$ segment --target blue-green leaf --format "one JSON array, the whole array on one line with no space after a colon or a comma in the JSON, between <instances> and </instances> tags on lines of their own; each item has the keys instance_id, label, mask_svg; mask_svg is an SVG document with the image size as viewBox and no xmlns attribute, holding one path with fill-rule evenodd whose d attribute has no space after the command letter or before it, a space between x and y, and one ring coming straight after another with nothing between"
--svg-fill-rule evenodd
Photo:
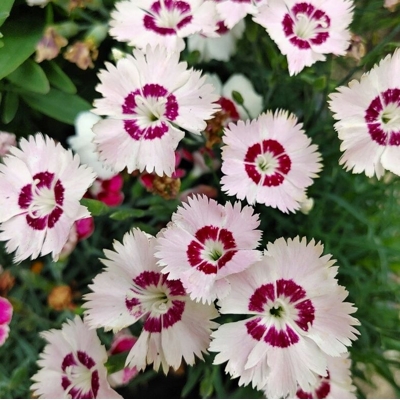
<instances>
[{"instance_id":1,"label":"blue-green leaf","mask_svg":"<svg viewBox=\"0 0 400 400\"><path fill-rule=\"evenodd\" d=\"M60 90L67 93L74 94L77 92L76 86L74 84L67 74L66 74L56 62L53 61L43 62L42 67L51 85Z\"/></svg>"}]
</instances>

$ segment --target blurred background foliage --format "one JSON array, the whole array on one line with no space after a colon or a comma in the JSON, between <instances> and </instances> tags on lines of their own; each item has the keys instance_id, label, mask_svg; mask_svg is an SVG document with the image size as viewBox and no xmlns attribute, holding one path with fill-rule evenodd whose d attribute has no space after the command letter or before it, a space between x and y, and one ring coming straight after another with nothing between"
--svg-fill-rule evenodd
<instances>
[{"instance_id":1,"label":"blurred background foliage","mask_svg":"<svg viewBox=\"0 0 400 400\"><path fill-rule=\"evenodd\" d=\"M373 385L387 386L386 396L398 398L400 394L399 377L394 371L400 368L400 338L399 318L400 246L400 177L388 174L380 181L346 172L338 165L340 144L333 127L333 119L327 107L327 97L337 87L357 78L400 45L400 9L391 11L383 7L383 0L357 0L352 26L353 40L347 57L329 57L325 63L319 62L294 77L289 77L286 61L263 28L247 18L245 35L238 41L237 52L229 62L199 63L198 53L185 50L180 57L196 69L218 74L223 82L234 73L244 73L264 99L264 110L283 108L295 113L322 154L324 169L307 194L314 199L314 207L308 215L300 213L285 215L278 210L259 205L254 208L260 214L264 245L280 237L304 236L323 242L326 253L331 253L339 266L339 282L349 290L348 300L358 307L356 317L361 321L360 336L351 349L353 375L358 388L358 397L373 396ZM95 90L98 81L97 74L106 61L113 61L111 49L130 50L128 46L117 42L107 35L107 24L114 0L54 0L44 7L29 7L24 0L0 0L0 130L15 133L19 139L40 131L52 137L67 147L66 138L75 133L74 120L79 112L91 109L93 100L99 96ZM30 398L30 378L36 371L36 361L44 343L37 333L52 328L57 328L75 313L81 313L82 295L88 292L87 286L102 267L99 259L103 248L111 248L113 239L121 240L124 233L134 226L155 235L169 220L180 201L179 196L168 199L146 190L135 174L125 174L123 190L125 199L121 206L110 208L99 202L85 200L94 215L95 230L92 236L80 242L69 257L54 264L49 257L13 265L11 255L6 254L3 242L0 246L0 263L3 268L0 278L0 295L7 296L14 306L10 337L0 349L0 398ZM167 377L148 369L118 391L126 398L184 397L197 398L261 398L263 394L248 387L241 388L223 372L223 366L212 366L212 355L192 367L183 366L177 371L171 371ZM190 173L194 164L184 160L181 166L189 172L180 180L180 192L204 184L214 187L219 203L236 200L220 192L220 169L197 176ZM49 26L67 39L54 59L41 61L36 48ZM68 305L55 309L51 297L56 287L68 287ZM77 43L85 43L88 56L82 65L70 55ZM196 141L188 135L181 146L192 152L204 146L206 140ZM111 338L109 334L97 331L108 349ZM213 147L216 159L220 157L219 145Z\"/></svg>"}]
</instances>

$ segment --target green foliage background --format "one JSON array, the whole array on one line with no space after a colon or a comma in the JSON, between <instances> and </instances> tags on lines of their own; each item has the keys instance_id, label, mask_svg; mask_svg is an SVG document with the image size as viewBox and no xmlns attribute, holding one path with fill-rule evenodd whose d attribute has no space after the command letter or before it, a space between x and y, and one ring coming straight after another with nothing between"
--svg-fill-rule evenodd
<instances>
[{"instance_id":1,"label":"green foliage background","mask_svg":"<svg viewBox=\"0 0 400 400\"><path fill-rule=\"evenodd\" d=\"M383 0L357 0L351 31L362 38L367 53L359 62L349 57L328 57L327 61L305 69L295 77L289 77L286 61L263 28L246 18L246 31L238 46L236 55L227 63L218 62L198 63L198 54L184 51L181 58L197 69L218 74L224 82L233 73L242 73L252 80L255 90L264 97L264 110L283 108L295 113L322 154L324 169L307 192L316 202L309 216L300 213L286 215L277 210L260 205L254 207L261 216L263 245L280 237L307 236L325 244L325 253L331 253L339 265L339 280L350 292L348 300L358 307L357 318L361 321L360 336L351 349L354 376L367 382L371 380L370 369L383 376L400 396L400 388L393 378L392 367L400 368L400 358L388 361L383 354L388 350L400 350L399 308L400 256L400 177L388 176L380 181L344 171L338 164L340 143L333 128L333 119L327 107L327 96L338 87L359 76L400 45L400 12L391 12L383 7ZM110 0L95 0L86 8L68 12L68 0L56 0L43 8L27 6L24 0L2 0L0 6L0 46L0 129L24 137L41 131L66 145L66 138L74 133L73 123L78 112L90 109L94 98L100 97L94 89L98 82L97 73L110 58L112 47L128 50L126 46L107 36L99 44L99 55L93 69L82 70L59 55L56 59L38 64L34 61L35 47L46 25L57 24L69 28L69 43L87 36L93 28L106 26L114 3ZM102 268L98 258L102 256L102 249L111 247L113 239L121 240L124 232L136 226L154 235L169 221L179 202L148 193L134 176L124 175L125 203L116 209L107 208L94 201L86 203L95 215L96 230L90 238L81 243L66 261L53 263L49 257L43 257L44 268L40 275L31 271L31 260L13 266L12 257L4 252L4 243L0 248L0 264L16 277L16 284L7 295L15 308L10 337L0 349L0 398L30 398L30 378L36 371L36 360L44 344L38 333L49 328L59 328L62 322L73 315L72 311L55 312L47 304L47 297L54 285L69 284L77 294L77 312L81 312L81 295L88 292L87 285ZM237 382L224 375L223 366L212 366L212 355L192 367L186 367L180 375L171 373L166 377L149 369L118 391L125 397L175 397L260 398L263 394L248 387L238 389ZM218 189L218 202L235 201L220 191L219 180L222 173L218 170L195 179L189 174L182 181L182 190L204 182ZM187 149L194 150L204 144L187 138L182 143ZM112 337L99 330L100 339L108 346ZM109 361L110 369L118 367L123 360L117 357ZM366 395L359 389L358 396L362 398Z\"/></svg>"}]
</instances>

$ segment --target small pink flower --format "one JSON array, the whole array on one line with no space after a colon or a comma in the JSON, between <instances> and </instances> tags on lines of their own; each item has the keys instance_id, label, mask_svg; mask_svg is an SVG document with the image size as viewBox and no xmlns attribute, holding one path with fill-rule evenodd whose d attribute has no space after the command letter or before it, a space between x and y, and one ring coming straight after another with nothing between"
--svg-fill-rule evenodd
<instances>
[{"instance_id":1,"label":"small pink flower","mask_svg":"<svg viewBox=\"0 0 400 400\"><path fill-rule=\"evenodd\" d=\"M156 256L159 260L158 264L164 267L162 272L168 274L168 279L180 279L193 300L210 303L218 297L225 297L230 290L229 277L234 274L244 270L252 263L258 260L260 255L256 248L261 237L261 231L255 229L259 226L258 214L254 214L252 207L246 206L242 208L239 202L234 204L228 203L224 206L205 196L192 196L172 215L171 222L157 237L157 251Z\"/></svg>"},{"instance_id":2,"label":"small pink flower","mask_svg":"<svg viewBox=\"0 0 400 400\"><path fill-rule=\"evenodd\" d=\"M91 236L94 231L95 227L94 226L94 220L92 216L75 221L75 227L78 239L78 241L81 241L86 239Z\"/></svg>"},{"instance_id":3,"label":"small pink flower","mask_svg":"<svg viewBox=\"0 0 400 400\"><path fill-rule=\"evenodd\" d=\"M348 29L353 17L353 0L306 0L268 0L267 4L259 8L259 13L252 19L263 26L279 48L282 54L287 57L290 76L300 72L304 67L313 65L317 61L325 61L326 54L345 55L350 44L351 35Z\"/></svg>"},{"instance_id":4,"label":"small pink flower","mask_svg":"<svg viewBox=\"0 0 400 400\"><path fill-rule=\"evenodd\" d=\"M135 344L138 339L132 335L128 329L124 329L115 335L114 335L109 352L110 355L113 355L125 352L130 351ZM138 370L134 367L132 368L126 367L121 370L114 373L108 376L108 380L110 383L111 387L116 387L128 384L138 373Z\"/></svg>"},{"instance_id":5,"label":"small pink flower","mask_svg":"<svg viewBox=\"0 0 400 400\"><path fill-rule=\"evenodd\" d=\"M111 207L121 205L124 199L124 195L122 191L123 185L123 178L121 174L118 174L109 179L103 179L97 178L93 184L89 189L86 197L96 199Z\"/></svg>"},{"instance_id":6,"label":"small pink flower","mask_svg":"<svg viewBox=\"0 0 400 400\"><path fill-rule=\"evenodd\" d=\"M13 308L10 302L5 298L0 296L0 346L2 346L8 337L9 335L9 324L11 321L13 312Z\"/></svg>"},{"instance_id":7,"label":"small pink flower","mask_svg":"<svg viewBox=\"0 0 400 400\"><path fill-rule=\"evenodd\" d=\"M294 212L299 209L306 194L306 188L310 186L321 169L320 154L317 150L317 146L312 144L294 115L282 110L273 113L269 111L265 114L261 114L257 120L243 122L239 121L237 125L231 124L227 128L223 137L224 146L222 148L222 165L221 169L224 175L221 179L222 190L228 194L236 196L240 200L246 199L250 204L259 203L276 208L284 212Z\"/></svg>"},{"instance_id":8,"label":"small pink flower","mask_svg":"<svg viewBox=\"0 0 400 400\"><path fill-rule=\"evenodd\" d=\"M39 371L31 378L34 382L31 387L35 397L44 398L67 398L78 399L113 398L122 399L120 395L111 388L107 380L107 371L104 365L107 360L107 354L97 335L95 330L90 330L77 315L74 320L70 320L63 324L61 329L52 329L41 334L47 343L38 361Z\"/></svg>"},{"instance_id":9,"label":"small pink flower","mask_svg":"<svg viewBox=\"0 0 400 400\"><path fill-rule=\"evenodd\" d=\"M14 147L10 149L10 154L2 159L4 164L0 164L0 196L2 203L0 210L0 240L7 241L6 250L10 253L16 250L15 261L19 262L29 257L33 259L51 253L55 261L67 241L71 229L76 220L90 216L86 207L80 205L80 200L95 178L93 171L88 167L79 164L80 159L45 135L37 134L20 140L20 149Z\"/></svg>"}]
</instances>

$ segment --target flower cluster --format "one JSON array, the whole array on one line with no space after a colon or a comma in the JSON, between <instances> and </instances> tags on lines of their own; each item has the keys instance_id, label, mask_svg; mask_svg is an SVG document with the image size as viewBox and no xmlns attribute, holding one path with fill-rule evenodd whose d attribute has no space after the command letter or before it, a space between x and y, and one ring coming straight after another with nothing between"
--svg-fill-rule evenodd
<instances>
[{"instance_id":1,"label":"flower cluster","mask_svg":"<svg viewBox=\"0 0 400 400\"><path fill-rule=\"evenodd\" d=\"M314 200L307 195L322 170L323 153L306 117L295 106L272 108L270 101L275 85L267 72L263 77L272 90L266 95L247 75L228 67L218 76L212 64L206 73L191 67L196 62L227 62L234 57L239 41L244 39L248 21L270 37L270 44L279 55L279 62L290 78L329 56L341 56L349 52L354 5L352 0L117 0L97 33L68 49L64 56L82 69L92 68L99 53L95 40L108 35L122 46L98 71L92 110L75 114L75 134L64 139L70 149L41 132L17 141L14 135L0 131L0 237L7 253L14 253L14 263L51 255L52 261L65 263L79 241L88 238L95 230L94 207L116 220L144 215L143 221L134 221L100 260L105 269L94 272L77 308L72 302L72 288L64 284L68 301L55 301L57 291L50 288L49 305L53 311L73 309L79 315L40 335L47 342L37 362L39 369L32 377L32 395L41 398L122 398L115 388L126 384L149 367L166 374L185 365L191 366L211 353L214 365L223 364L227 375L262 392L268 398L355 398L350 371L350 348L358 335L355 305L346 300L349 293L339 282L339 268L321 242L294 233L291 238L279 237L265 244L276 232L274 224L262 220L264 209L285 221L292 212L310 213ZM400 48L361 77L331 94L328 105L336 122L331 132L341 141L339 164L351 171L381 178L386 170L400 176L400 84ZM36 63L53 59L68 42L54 27L47 27L43 39L37 43ZM13 308L10 301L0 295L0 347L8 337ZM97 328L114 337L108 351L97 336ZM161 207L156 196L177 200L169 214ZM117 355L125 359L118 372L107 363ZM70 0L68 11L86 7L85 0ZM47 7L48 0L27 0L27 5ZM48 65L53 81L63 73ZM202 179L206 172L213 176L214 184ZM123 202L134 197L135 210ZM59 279L59 264L50 272ZM304 81L314 79L304 71ZM181 193L181 178L187 181ZM156 201L141 198L143 193Z\"/></svg>"}]
</instances>

